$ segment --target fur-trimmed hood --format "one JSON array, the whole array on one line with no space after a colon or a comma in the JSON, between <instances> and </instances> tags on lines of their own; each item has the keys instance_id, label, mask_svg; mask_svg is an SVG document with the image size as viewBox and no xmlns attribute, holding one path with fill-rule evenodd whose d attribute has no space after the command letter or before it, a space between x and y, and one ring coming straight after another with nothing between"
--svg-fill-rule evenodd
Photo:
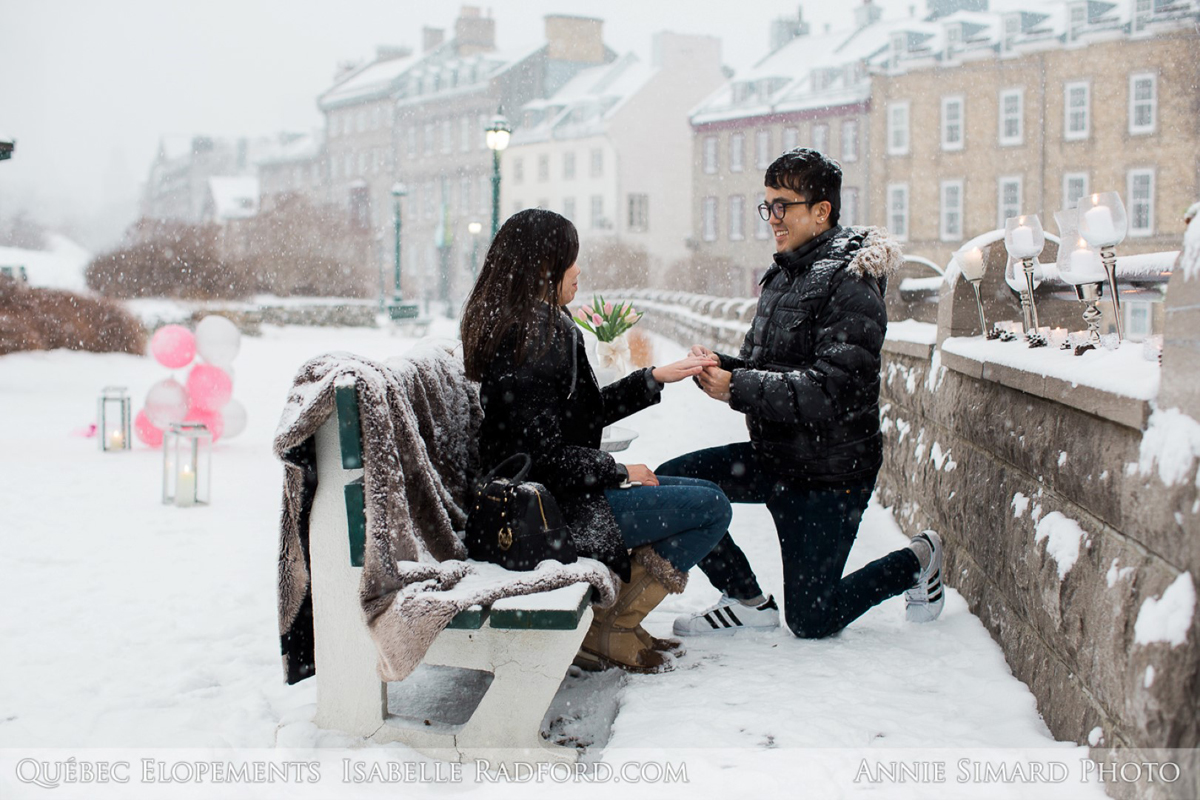
<instances>
[{"instance_id":1,"label":"fur-trimmed hood","mask_svg":"<svg viewBox=\"0 0 1200 800\"><path fill-rule=\"evenodd\" d=\"M844 229L851 235L845 238L849 241L859 240L860 244L857 251L848 265L849 270L861 276L870 276L880 280L889 278L903 265L904 257L900 245L883 227L853 227ZM842 237L835 238L835 248L839 241Z\"/></svg>"}]
</instances>

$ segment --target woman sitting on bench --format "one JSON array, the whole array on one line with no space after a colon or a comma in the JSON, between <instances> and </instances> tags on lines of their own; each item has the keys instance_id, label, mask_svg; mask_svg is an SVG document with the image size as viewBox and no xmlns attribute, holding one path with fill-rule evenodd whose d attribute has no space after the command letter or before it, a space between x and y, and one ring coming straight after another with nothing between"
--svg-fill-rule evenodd
<instances>
[{"instance_id":1,"label":"woman sitting on bench","mask_svg":"<svg viewBox=\"0 0 1200 800\"><path fill-rule=\"evenodd\" d=\"M533 461L529 478L547 486L561 506L579 554L605 562L624 582L614 606L597 611L575 663L591 670L613 666L637 672L660 672L672 668L665 652L679 652L679 641L653 638L639 623L671 592L683 592L688 572L726 533L732 515L729 501L714 483L696 479L658 477L643 464L620 464L600 448L603 427L660 401L663 385L696 375L715 361L694 355L664 366L641 369L601 389L588 362L582 335L563 308L574 299L578 284L578 235L572 223L555 212L529 208L510 217L496 235L463 312L461 326L466 374L479 383L484 416L479 442L482 465L489 467L516 453L527 453Z\"/></svg>"}]
</instances>

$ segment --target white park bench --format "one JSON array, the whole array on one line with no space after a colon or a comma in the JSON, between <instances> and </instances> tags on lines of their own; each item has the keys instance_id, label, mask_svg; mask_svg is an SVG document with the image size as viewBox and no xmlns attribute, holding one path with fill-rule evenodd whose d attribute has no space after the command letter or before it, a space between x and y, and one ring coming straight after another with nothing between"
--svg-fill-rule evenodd
<instances>
[{"instance_id":1,"label":"white park bench","mask_svg":"<svg viewBox=\"0 0 1200 800\"><path fill-rule=\"evenodd\" d=\"M376 671L377 653L364 621L358 591L364 554L366 525L358 402L352 379L336 385L336 411L315 434L318 484L310 516L309 531L317 690L316 725L379 742L402 742L427 755L447 761L486 759L493 763L576 761L577 749L546 742L541 735L541 723L579 647L592 618L590 585L581 582L549 592L503 599L486 608L475 606L460 613L435 641L420 667L402 682L384 683Z\"/></svg>"}]
</instances>

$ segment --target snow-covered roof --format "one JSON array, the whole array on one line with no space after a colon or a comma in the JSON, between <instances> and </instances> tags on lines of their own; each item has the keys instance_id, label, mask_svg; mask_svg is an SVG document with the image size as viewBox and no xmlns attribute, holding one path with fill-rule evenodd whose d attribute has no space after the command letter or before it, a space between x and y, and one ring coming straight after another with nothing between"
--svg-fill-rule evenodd
<instances>
[{"instance_id":1,"label":"snow-covered roof","mask_svg":"<svg viewBox=\"0 0 1200 800\"><path fill-rule=\"evenodd\" d=\"M324 143L324 131L319 128L307 133L283 135L277 145L256 159L255 163L263 166L268 165L310 161L320 156Z\"/></svg>"},{"instance_id":2,"label":"snow-covered roof","mask_svg":"<svg viewBox=\"0 0 1200 800\"><path fill-rule=\"evenodd\" d=\"M522 124L514 134L513 145L550 139L572 139L596 135L604 131L606 123L628 100L634 96L659 72L658 68L645 64L630 52L612 62L582 70L549 98L531 101L522 107Z\"/></svg>"},{"instance_id":3,"label":"snow-covered roof","mask_svg":"<svg viewBox=\"0 0 1200 800\"><path fill-rule=\"evenodd\" d=\"M323 108L335 105L387 95L405 73L423 59L419 54L405 57L377 60L360 67L318 97L318 105Z\"/></svg>"},{"instance_id":4,"label":"snow-covered roof","mask_svg":"<svg viewBox=\"0 0 1200 800\"><path fill-rule=\"evenodd\" d=\"M93 257L92 253L66 237L55 232L46 235L47 250L33 250L0 246L0 267L24 268L30 286L35 287L60 289L77 292L87 292L86 269Z\"/></svg>"},{"instance_id":5,"label":"snow-covered roof","mask_svg":"<svg viewBox=\"0 0 1200 800\"><path fill-rule=\"evenodd\" d=\"M257 214L259 203L259 182L257 177L243 176L223 176L209 178L209 188L212 200L212 208L214 219L218 221L251 218Z\"/></svg>"}]
</instances>

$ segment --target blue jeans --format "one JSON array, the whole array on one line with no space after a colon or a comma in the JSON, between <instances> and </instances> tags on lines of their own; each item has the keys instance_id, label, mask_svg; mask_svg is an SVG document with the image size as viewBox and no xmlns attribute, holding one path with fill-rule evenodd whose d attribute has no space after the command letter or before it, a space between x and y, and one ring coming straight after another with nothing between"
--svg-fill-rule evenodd
<instances>
[{"instance_id":1,"label":"blue jeans","mask_svg":"<svg viewBox=\"0 0 1200 800\"><path fill-rule=\"evenodd\" d=\"M759 456L749 441L693 452L668 461L655 471L664 482L672 475L714 480L734 503L764 503L773 517L780 543L783 566L785 619L792 632L800 638L820 638L834 634L875 605L914 586L921 565L910 548L900 549L872 562L850 575L842 574L874 486L874 477L840 484L816 484L787 477L768 460ZM727 535L698 563L713 585L731 597L746 600L763 594L745 554Z\"/></svg>"},{"instance_id":2,"label":"blue jeans","mask_svg":"<svg viewBox=\"0 0 1200 800\"><path fill-rule=\"evenodd\" d=\"M631 548L652 543L655 551L682 572L686 572L712 550L713 546L726 535L732 516L732 510L728 499L718 486L709 481L682 477L660 477L660 486L604 490L625 543Z\"/></svg>"}]
</instances>

